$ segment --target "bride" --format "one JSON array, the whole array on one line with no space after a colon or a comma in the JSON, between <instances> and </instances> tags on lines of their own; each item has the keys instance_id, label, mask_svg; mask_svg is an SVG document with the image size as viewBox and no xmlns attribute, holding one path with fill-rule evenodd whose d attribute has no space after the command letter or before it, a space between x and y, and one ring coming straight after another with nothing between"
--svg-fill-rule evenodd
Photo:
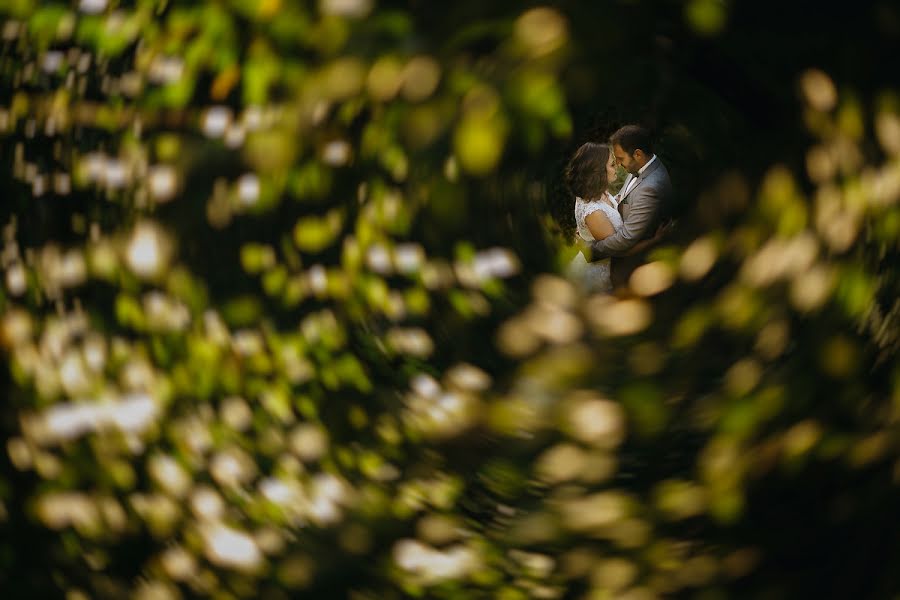
<instances>
[{"instance_id":1,"label":"bride","mask_svg":"<svg viewBox=\"0 0 900 600\"><path fill-rule=\"evenodd\" d=\"M567 166L565 176L567 186L576 197L574 210L577 233L585 242L600 240L612 235L623 225L623 220L617 209L617 201L608 191L609 184L616 179L616 167L615 158L608 145L588 142L578 149ZM589 263L580 251L575 256L568 268L569 277L580 284L589 292L609 292L613 289L609 258Z\"/></svg>"}]
</instances>

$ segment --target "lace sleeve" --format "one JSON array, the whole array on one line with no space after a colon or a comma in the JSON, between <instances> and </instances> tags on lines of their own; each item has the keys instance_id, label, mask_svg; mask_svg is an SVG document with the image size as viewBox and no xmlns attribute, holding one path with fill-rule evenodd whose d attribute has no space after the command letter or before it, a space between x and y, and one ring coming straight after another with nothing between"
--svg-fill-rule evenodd
<instances>
[{"instance_id":1,"label":"lace sleeve","mask_svg":"<svg viewBox=\"0 0 900 600\"><path fill-rule=\"evenodd\" d=\"M590 236L593 240L603 239L613 234L616 228L616 223L610 213L615 210L601 202L597 202L586 208L584 212L584 220L585 228ZM604 218L599 221L595 218L593 223L589 223L589 217L593 214L599 212Z\"/></svg>"},{"instance_id":2,"label":"lace sleeve","mask_svg":"<svg viewBox=\"0 0 900 600\"><path fill-rule=\"evenodd\" d=\"M599 210L603 211L603 205L599 202L594 202L584 207L581 216L582 220L586 222L587 217L591 214ZM605 210L603 214L606 214Z\"/></svg>"},{"instance_id":3,"label":"lace sleeve","mask_svg":"<svg viewBox=\"0 0 900 600\"><path fill-rule=\"evenodd\" d=\"M617 209L603 202L597 202L585 207L582 218L585 220L585 227L587 217L591 214L598 211L602 211L604 215L610 223L614 229L618 229L618 224L621 219Z\"/></svg>"}]
</instances>

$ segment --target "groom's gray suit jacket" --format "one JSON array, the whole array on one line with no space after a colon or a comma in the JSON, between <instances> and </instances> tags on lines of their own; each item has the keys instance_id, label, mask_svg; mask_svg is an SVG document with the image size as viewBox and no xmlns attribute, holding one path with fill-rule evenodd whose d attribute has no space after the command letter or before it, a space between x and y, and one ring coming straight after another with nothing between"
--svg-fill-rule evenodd
<instances>
[{"instance_id":1,"label":"groom's gray suit jacket","mask_svg":"<svg viewBox=\"0 0 900 600\"><path fill-rule=\"evenodd\" d=\"M622 256L640 241L653 236L664 215L669 214L672 190L670 179L666 168L658 157L637 177L638 181L625 196L619 198L619 211L623 218L623 226L614 234L604 239L592 242L592 261L611 256ZM621 189L626 189L630 182L636 176L630 175Z\"/></svg>"}]
</instances>

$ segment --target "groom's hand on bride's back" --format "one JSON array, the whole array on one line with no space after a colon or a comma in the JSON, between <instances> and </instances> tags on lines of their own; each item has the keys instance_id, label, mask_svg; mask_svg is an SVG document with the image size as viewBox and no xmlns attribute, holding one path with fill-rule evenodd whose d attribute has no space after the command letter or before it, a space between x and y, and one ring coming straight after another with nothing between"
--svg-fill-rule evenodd
<instances>
[{"instance_id":1,"label":"groom's hand on bride's back","mask_svg":"<svg viewBox=\"0 0 900 600\"><path fill-rule=\"evenodd\" d=\"M675 220L670 218L660 224L657 228L653 236L640 241L623 254L625 256L631 256L645 252L661 243L670 236L676 225Z\"/></svg>"},{"instance_id":2,"label":"groom's hand on bride's back","mask_svg":"<svg viewBox=\"0 0 900 600\"><path fill-rule=\"evenodd\" d=\"M656 242L660 242L669 237L675 230L677 223L674 218L668 218L659 225L652 239Z\"/></svg>"},{"instance_id":3,"label":"groom's hand on bride's back","mask_svg":"<svg viewBox=\"0 0 900 600\"><path fill-rule=\"evenodd\" d=\"M612 255L602 250L598 249L599 243L597 242L585 242L582 250L588 262L594 262L608 258Z\"/></svg>"},{"instance_id":4,"label":"groom's hand on bride's back","mask_svg":"<svg viewBox=\"0 0 900 600\"><path fill-rule=\"evenodd\" d=\"M579 252L584 255L587 262L592 262L599 259L595 258L595 254L592 243L584 240L582 238L578 237L576 241L577 247Z\"/></svg>"}]
</instances>

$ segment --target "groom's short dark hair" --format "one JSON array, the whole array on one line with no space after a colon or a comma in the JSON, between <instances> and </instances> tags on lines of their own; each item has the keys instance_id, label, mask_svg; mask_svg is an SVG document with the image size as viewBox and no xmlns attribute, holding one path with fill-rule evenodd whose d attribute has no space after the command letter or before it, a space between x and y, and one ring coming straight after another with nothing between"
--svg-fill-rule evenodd
<instances>
[{"instance_id":1,"label":"groom's short dark hair","mask_svg":"<svg viewBox=\"0 0 900 600\"><path fill-rule=\"evenodd\" d=\"M639 125L626 125L614 132L610 138L610 146L618 145L631 155L639 148L648 156L654 155L652 141L649 131L645 128Z\"/></svg>"}]
</instances>

